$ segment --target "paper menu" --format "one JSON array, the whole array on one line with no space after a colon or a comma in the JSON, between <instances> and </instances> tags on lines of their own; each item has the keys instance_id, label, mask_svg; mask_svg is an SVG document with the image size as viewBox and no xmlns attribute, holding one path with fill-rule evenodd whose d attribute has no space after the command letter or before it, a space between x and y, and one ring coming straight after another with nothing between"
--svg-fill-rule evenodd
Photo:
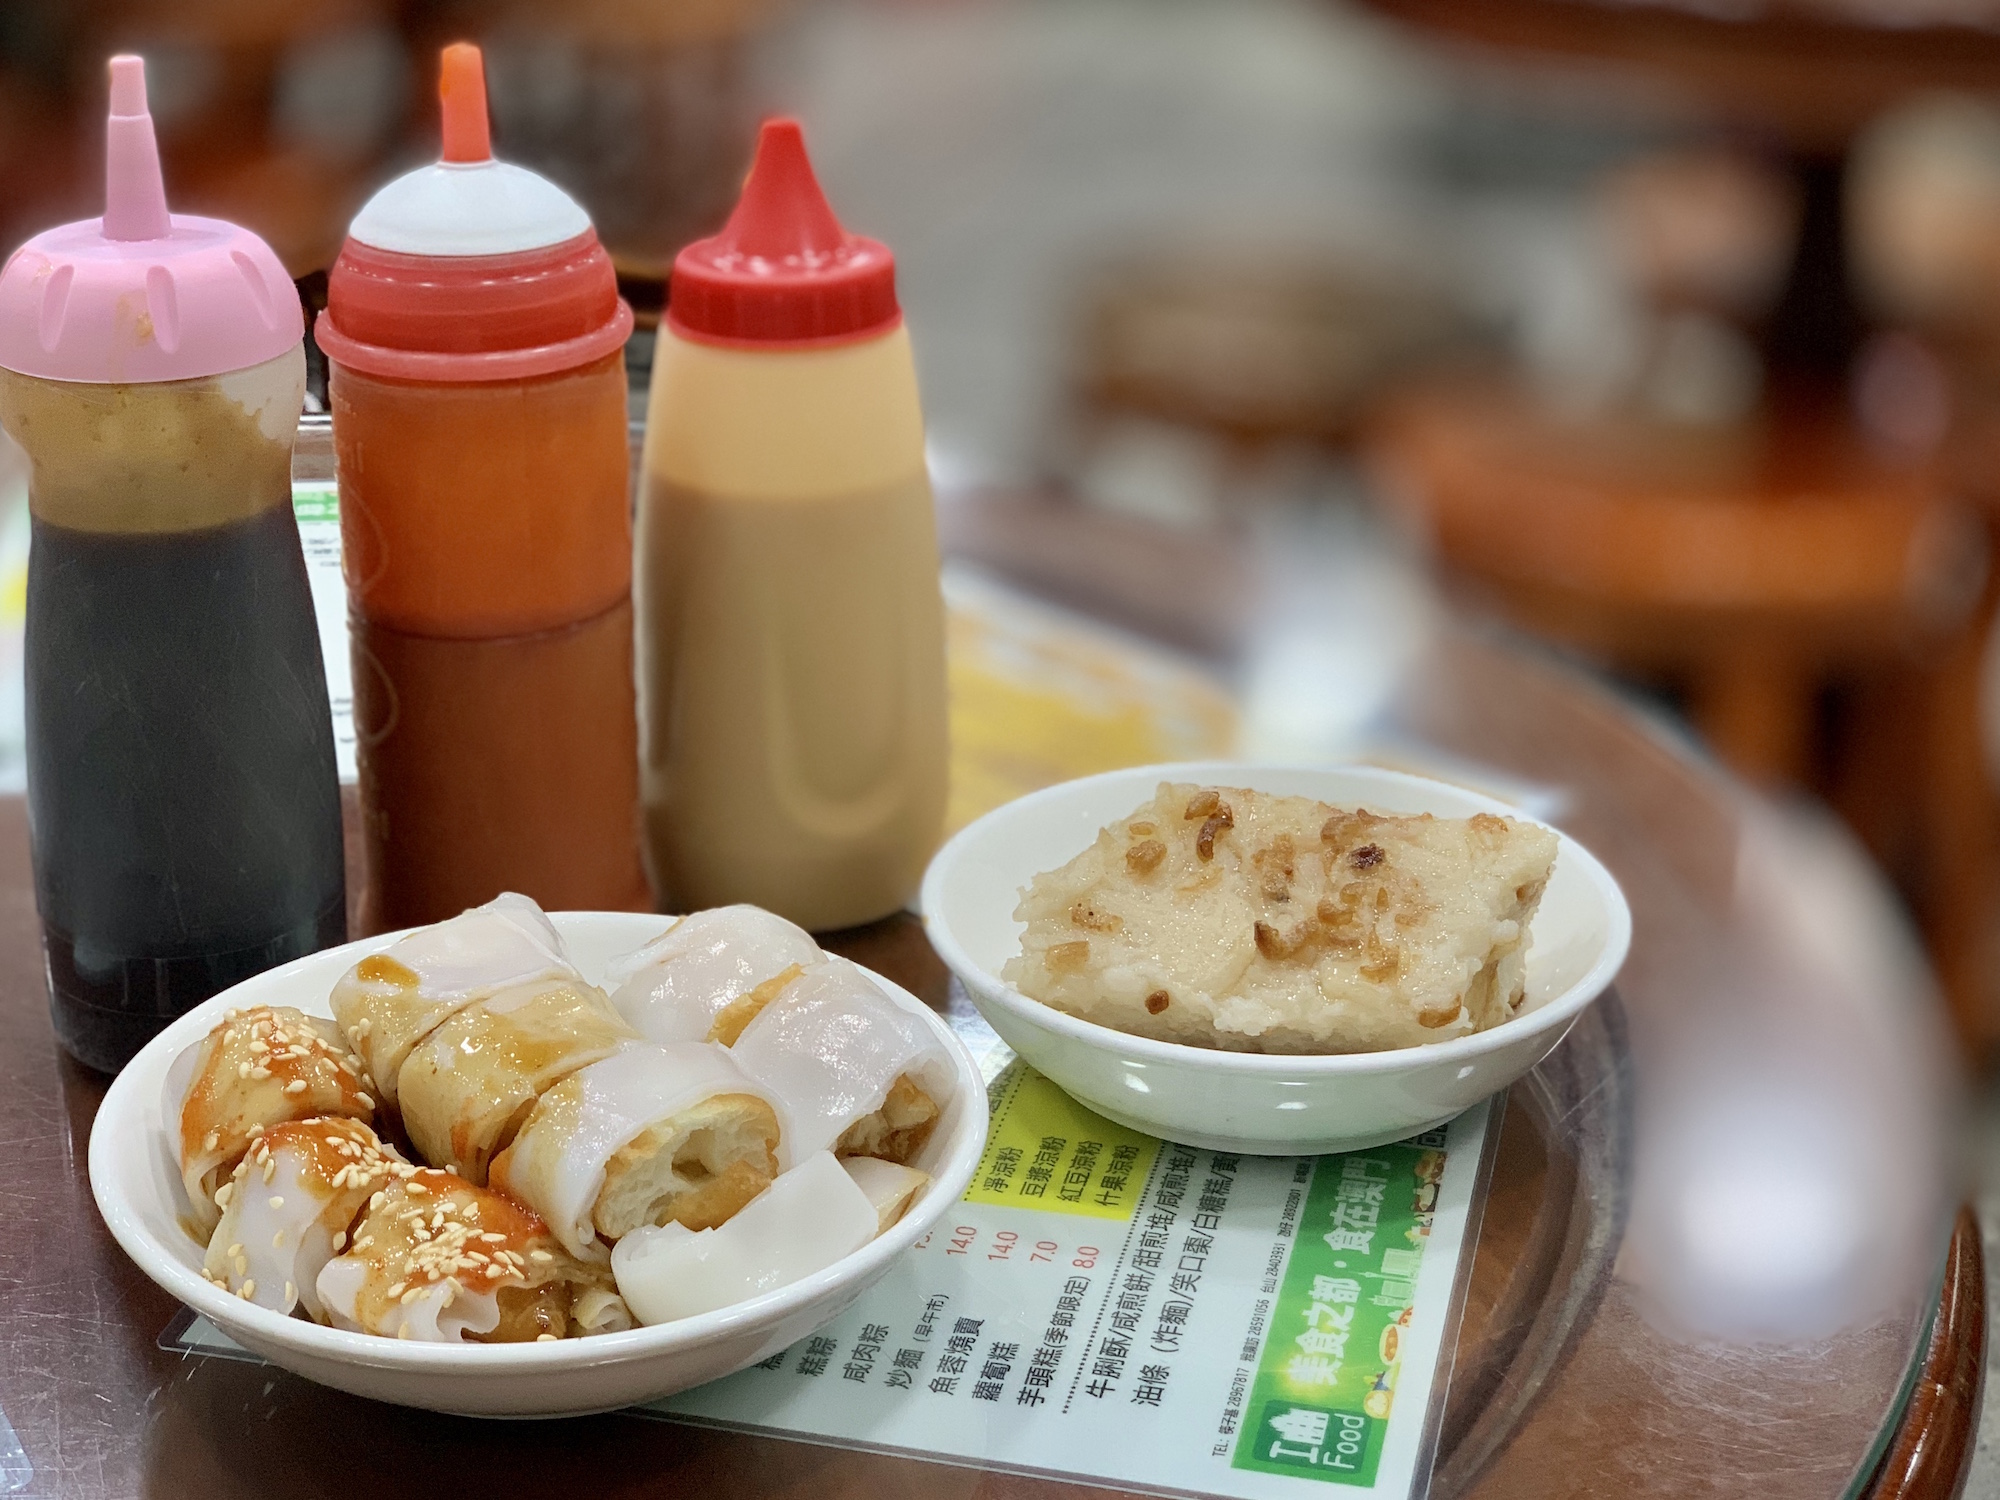
<instances>
[{"instance_id":1,"label":"paper menu","mask_svg":"<svg viewBox=\"0 0 2000 1500\"><path fill-rule=\"evenodd\" d=\"M1160 1142L1101 1119L1017 1061L996 1079L987 1151L966 1197L888 1276L823 1333L728 1379L653 1404L650 1413L730 1428L1155 1491L1244 1498L1420 1494L1427 1484L1441 1351L1456 1331L1458 1272L1480 1190L1490 1107L1483 1105L1427 1136L1370 1151L1317 1159L1238 1156Z\"/></svg>"}]
</instances>

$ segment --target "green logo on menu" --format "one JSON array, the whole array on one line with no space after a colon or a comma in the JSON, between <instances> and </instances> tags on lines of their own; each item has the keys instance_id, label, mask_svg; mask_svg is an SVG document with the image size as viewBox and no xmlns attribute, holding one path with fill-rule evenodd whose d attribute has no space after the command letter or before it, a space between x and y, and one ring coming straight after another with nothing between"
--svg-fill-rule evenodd
<instances>
[{"instance_id":1,"label":"green logo on menu","mask_svg":"<svg viewBox=\"0 0 2000 1500\"><path fill-rule=\"evenodd\" d=\"M1231 1464L1238 1469L1298 1475L1360 1486L1373 1485L1415 1299L1415 1284L1445 1165L1442 1130L1405 1142L1316 1162L1246 1407L1255 1419L1244 1424Z\"/></svg>"},{"instance_id":2,"label":"green logo on menu","mask_svg":"<svg viewBox=\"0 0 2000 1500\"><path fill-rule=\"evenodd\" d=\"M1310 1470L1320 1477L1365 1484L1372 1481L1381 1424L1358 1412L1330 1411L1286 1400L1265 1403L1260 1424L1248 1440L1259 1462L1245 1463L1239 1460L1235 1467L1275 1471Z\"/></svg>"}]
</instances>

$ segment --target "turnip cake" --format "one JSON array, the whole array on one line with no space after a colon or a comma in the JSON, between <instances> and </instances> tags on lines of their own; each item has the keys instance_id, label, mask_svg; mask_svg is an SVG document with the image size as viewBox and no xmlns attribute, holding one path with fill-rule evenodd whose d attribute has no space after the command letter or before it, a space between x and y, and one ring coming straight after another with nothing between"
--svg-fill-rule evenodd
<instances>
[{"instance_id":1,"label":"turnip cake","mask_svg":"<svg viewBox=\"0 0 2000 1500\"><path fill-rule=\"evenodd\" d=\"M1528 930L1558 852L1556 836L1538 825L1484 813L1466 819L1386 815L1242 789L1162 784L1152 801L1100 832L1092 846L1062 867L1033 878L1014 915L1026 923L1022 954L1008 962L1003 976L1025 994L1064 1012L1133 1034L1204 1047L1275 1053L1359 1052L1419 1045L1485 1030L1509 1018L1522 1001Z\"/></svg>"}]
</instances>

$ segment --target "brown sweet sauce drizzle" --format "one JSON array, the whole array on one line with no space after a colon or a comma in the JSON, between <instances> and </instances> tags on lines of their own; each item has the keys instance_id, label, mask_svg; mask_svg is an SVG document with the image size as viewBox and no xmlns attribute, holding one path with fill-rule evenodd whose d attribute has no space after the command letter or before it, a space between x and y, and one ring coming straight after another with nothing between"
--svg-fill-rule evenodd
<instances>
[{"instance_id":1,"label":"brown sweet sauce drizzle","mask_svg":"<svg viewBox=\"0 0 2000 1500\"><path fill-rule=\"evenodd\" d=\"M420 976L408 967L387 954L375 954L362 959L356 967L355 974L358 979L367 982L385 983L408 988L416 988L420 983Z\"/></svg>"}]
</instances>

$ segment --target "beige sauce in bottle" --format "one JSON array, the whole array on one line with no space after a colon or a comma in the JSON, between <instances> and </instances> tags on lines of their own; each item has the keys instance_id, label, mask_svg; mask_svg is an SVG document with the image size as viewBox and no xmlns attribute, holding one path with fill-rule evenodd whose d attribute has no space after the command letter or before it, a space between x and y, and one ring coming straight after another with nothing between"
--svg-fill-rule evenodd
<instances>
[{"instance_id":1,"label":"beige sauce in bottle","mask_svg":"<svg viewBox=\"0 0 2000 1500\"><path fill-rule=\"evenodd\" d=\"M899 326L869 339L819 349L728 347L660 332L651 396L639 526L638 604L643 796L653 880L674 910L751 901L819 931L875 919L899 909L912 895L943 827L947 769L944 638L935 525L908 334Z\"/></svg>"}]
</instances>

